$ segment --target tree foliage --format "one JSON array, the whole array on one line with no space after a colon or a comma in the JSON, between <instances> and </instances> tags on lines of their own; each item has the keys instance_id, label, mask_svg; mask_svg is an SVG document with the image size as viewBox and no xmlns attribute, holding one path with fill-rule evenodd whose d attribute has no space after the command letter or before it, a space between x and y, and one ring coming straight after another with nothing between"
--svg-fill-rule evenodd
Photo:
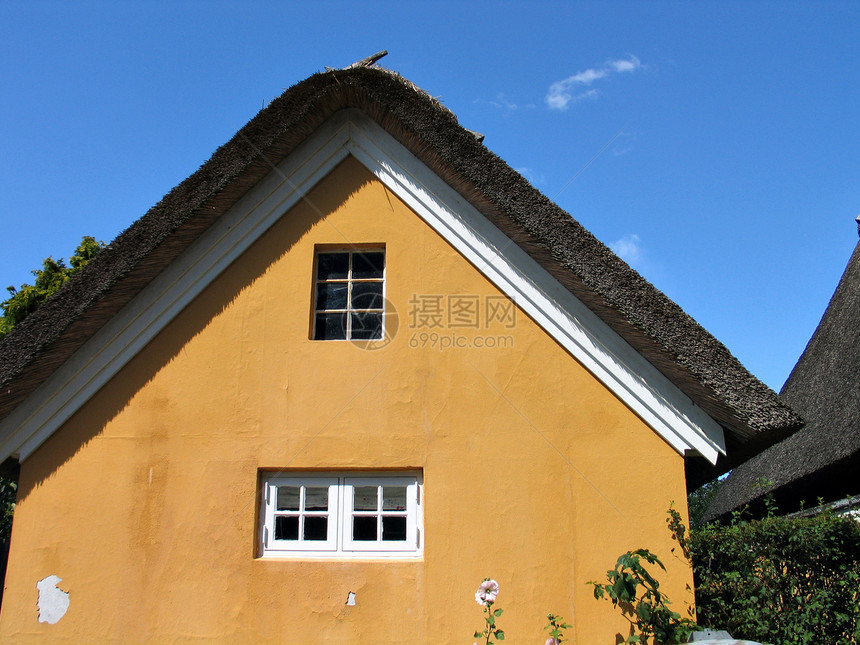
<instances>
[{"instance_id":1,"label":"tree foliage","mask_svg":"<svg viewBox=\"0 0 860 645\"><path fill-rule=\"evenodd\" d=\"M0 340L4 337L18 324L37 309L66 282L97 255L105 245L86 235L69 259L69 267L63 259L58 260L48 257L42 262L42 268L32 271L35 278L34 284L22 284L19 289L12 286L7 287L10 297L1 303L2 316L0 316Z\"/></svg>"},{"instance_id":2,"label":"tree foliage","mask_svg":"<svg viewBox=\"0 0 860 645\"><path fill-rule=\"evenodd\" d=\"M708 507L722 484L722 480L716 479L703 485L688 495L688 505L690 524L691 529L699 528L703 523L702 519Z\"/></svg>"},{"instance_id":3,"label":"tree foliage","mask_svg":"<svg viewBox=\"0 0 860 645\"><path fill-rule=\"evenodd\" d=\"M58 260L48 257L42 262L42 268L32 271L35 278L34 285L24 283L19 289L12 286L6 287L11 297L0 303L0 340L4 337L18 324L37 309L54 293L74 275L95 257L106 245L89 236L85 236L69 259L69 267L63 259ZM0 541L8 542L10 534L17 493L17 482L0 476Z\"/></svg>"},{"instance_id":4,"label":"tree foliage","mask_svg":"<svg viewBox=\"0 0 860 645\"><path fill-rule=\"evenodd\" d=\"M851 516L839 516L830 512L808 517L777 516L772 502L768 506L768 515L762 519L746 521L738 513L728 525L710 524L691 532L697 606L700 624L728 630L735 638L782 644L844 644L860 642L860 524Z\"/></svg>"},{"instance_id":5,"label":"tree foliage","mask_svg":"<svg viewBox=\"0 0 860 645\"><path fill-rule=\"evenodd\" d=\"M0 540L7 539L11 531L12 519L16 500L17 490L17 482L0 476Z\"/></svg>"}]
</instances>

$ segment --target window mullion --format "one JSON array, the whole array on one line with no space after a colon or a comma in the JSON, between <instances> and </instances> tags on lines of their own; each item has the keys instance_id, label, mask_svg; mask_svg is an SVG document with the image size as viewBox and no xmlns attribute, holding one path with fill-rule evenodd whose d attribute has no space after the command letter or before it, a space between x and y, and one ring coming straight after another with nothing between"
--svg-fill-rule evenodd
<instances>
[{"instance_id":1,"label":"window mullion","mask_svg":"<svg viewBox=\"0 0 860 645\"><path fill-rule=\"evenodd\" d=\"M382 539L383 521L382 522L383 512L383 507L384 487L380 484L377 488L377 512L376 510L377 520L377 543L381 543Z\"/></svg>"},{"instance_id":2,"label":"window mullion","mask_svg":"<svg viewBox=\"0 0 860 645\"><path fill-rule=\"evenodd\" d=\"M298 519L298 539L299 543L304 543L304 509L305 505L306 485L301 485L299 490Z\"/></svg>"},{"instance_id":3,"label":"window mullion","mask_svg":"<svg viewBox=\"0 0 860 645\"><path fill-rule=\"evenodd\" d=\"M274 524L275 520L274 507L275 506L274 501L275 496L272 494L273 484L266 484L266 501L264 507L266 522L264 538L264 544L266 548L268 548L274 536Z\"/></svg>"},{"instance_id":4,"label":"window mullion","mask_svg":"<svg viewBox=\"0 0 860 645\"><path fill-rule=\"evenodd\" d=\"M339 478L337 488L338 494L337 513L335 517L338 521L336 527L336 548L337 552L343 552L345 548L345 532L349 527L346 517L348 513L348 506L346 502L347 498L351 498L351 487L345 484L343 478Z\"/></svg>"},{"instance_id":5,"label":"window mullion","mask_svg":"<svg viewBox=\"0 0 860 645\"><path fill-rule=\"evenodd\" d=\"M346 340L352 340L352 320L351 309L353 285L353 252L350 250L347 278L347 289L346 312Z\"/></svg>"}]
</instances>

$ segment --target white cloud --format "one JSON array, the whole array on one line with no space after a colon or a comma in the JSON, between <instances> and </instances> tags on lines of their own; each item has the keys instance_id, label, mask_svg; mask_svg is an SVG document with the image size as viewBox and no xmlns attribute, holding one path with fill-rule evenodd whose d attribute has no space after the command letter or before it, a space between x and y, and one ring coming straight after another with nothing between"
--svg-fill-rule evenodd
<instances>
[{"instance_id":1,"label":"white cloud","mask_svg":"<svg viewBox=\"0 0 860 645\"><path fill-rule=\"evenodd\" d=\"M636 233L625 234L621 239L609 244L611 250L647 280L656 285L671 297L671 292L674 288L673 279L667 273L661 262L657 261L652 257L648 247L644 245Z\"/></svg>"},{"instance_id":2,"label":"white cloud","mask_svg":"<svg viewBox=\"0 0 860 645\"><path fill-rule=\"evenodd\" d=\"M577 88L589 87L596 81L600 80L614 73L626 73L633 72L642 67L640 60L635 56L631 55L628 59L608 60L603 66L584 70L562 80L552 83L545 98L547 104L551 109L566 110L571 103L575 103L588 98L596 98L599 90L593 89L578 92Z\"/></svg>"},{"instance_id":3,"label":"white cloud","mask_svg":"<svg viewBox=\"0 0 860 645\"><path fill-rule=\"evenodd\" d=\"M557 87L558 83L551 86L549 91L545 98L546 102L550 109L557 109L562 110L567 108L567 106L571 99L570 95L565 93L561 87Z\"/></svg>"},{"instance_id":4,"label":"white cloud","mask_svg":"<svg viewBox=\"0 0 860 645\"><path fill-rule=\"evenodd\" d=\"M507 95L503 93L498 93L495 100L489 101L489 103L495 107L512 111L523 109L531 109L537 107L533 104L528 104L520 105L510 100Z\"/></svg>"},{"instance_id":5,"label":"white cloud","mask_svg":"<svg viewBox=\"0 0 860 645\"><path fill-rule=\"evenodd\" d=\"M532 169L528 167L519 167L514 169L529 181L533 186L539 184L546 184L546 180L544 175L536 172Z\"/></svg>"},{"instance_id":6,"label":"white cloud","mask_svg":"<svg viewBox=\"0 0 860 645\"><path fill-rule=\"evenodd\" d=\"M606 76L609 72L609 68L601 69L594 69L592 68L578 73L570 77L562 82L569 84L582 84L589 85L596 80L598 80Z\"/></svg>"},{"instance_id":7,"label":"white cloud","mask_svg":"<svg viewBox=\"0 0 860 645\"><path fill-rule=\"evenodd\" d=\"M642 258L643 255L640 238L637 234L626 234L620 239L614 242L609 245L612 251L622 259L630 265L635 267Z\"/></svg>"},{"instance_id":8,"label":"white cloud","mask_svg":"<svg viewBox=\"0 0 860 645\"><path fill-rule=\"evenodd\" d=\"M554 83L546 97L546 101L550 108L562 110L566 109L570 103L577 103L587 99L595 99L599 96L600 91L596 89L591 89L574 95L561 88L556 88Z\"/></svg>"},{"instance_id":9,"label":"white cloud","mask_svg":"<svg viewBox=\"0 0 860 645\"><path fill-rule=\"evenodd\" d=\"M631 55L629 59L625 60L621 60L609 61L608 64L617 72L621 73L634 71L641 67L641 61L635 56Z\"/></svg>"}]
</instances>

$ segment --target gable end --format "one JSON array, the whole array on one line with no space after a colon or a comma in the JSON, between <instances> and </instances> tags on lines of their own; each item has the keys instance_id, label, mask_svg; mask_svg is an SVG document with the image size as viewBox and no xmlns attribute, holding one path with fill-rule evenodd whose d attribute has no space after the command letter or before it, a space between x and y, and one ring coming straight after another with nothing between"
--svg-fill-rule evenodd
<instances>
[{"instance_id":1,"label":"gable end","mask_svg":"<svg viewBox=\"0 0 860 645\"><path fill-rule=\"evenodd\" d=\"M0 459L12 455L24 461L228 266L349 154L356 158L491 281L679 453L701 455L713 464L726 449L722 427L482 214L369 117L356 109L339 111L269 173L147 287L0 424Z\"/></svg>"}]
</instances>

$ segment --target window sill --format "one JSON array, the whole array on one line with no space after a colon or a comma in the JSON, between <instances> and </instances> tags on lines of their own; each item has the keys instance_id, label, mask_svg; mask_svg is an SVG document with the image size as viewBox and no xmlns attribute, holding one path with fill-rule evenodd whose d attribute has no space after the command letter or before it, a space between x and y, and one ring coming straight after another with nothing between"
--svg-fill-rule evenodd
<instances>
[{"instance_id":1,"label":"window sill","mask_svg":"<svg viewBox=\"0 0 860 645\"><path fill-rule=\"evenodd\" d=\"M340 553L319 553L303 552L285 553L268 553L258 556L254 559L259 561L292 562L324 562L328 561L347 562L410 562L415 563L424 561L423 553L384 552Z\"/></svg>"}]
</instances>

